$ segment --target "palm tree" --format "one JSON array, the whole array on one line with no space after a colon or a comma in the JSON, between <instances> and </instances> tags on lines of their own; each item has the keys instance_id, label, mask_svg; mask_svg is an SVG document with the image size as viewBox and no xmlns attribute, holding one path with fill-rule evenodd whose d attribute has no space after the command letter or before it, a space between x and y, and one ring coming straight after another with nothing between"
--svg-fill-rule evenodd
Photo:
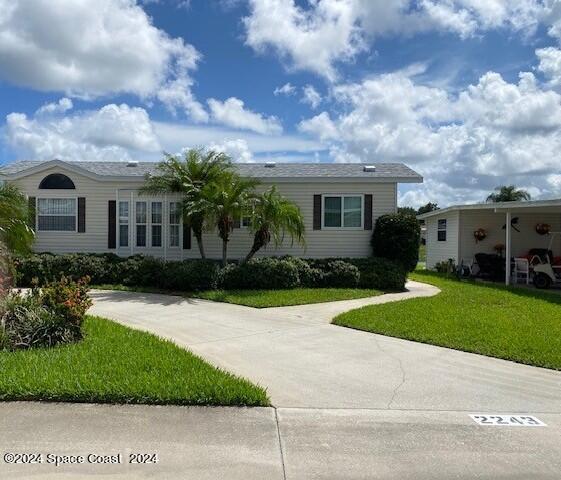
<instances>
[{"instance_id":1,"label":"palm tree","mask_svg":"<svg viewBox=\"0 0 561 480\"><path fill-rule=\"evenodd\" d=\"M12 280L11 276L12 270L10 256L11 253L22 254L30 253L34 238L34 232L29 225L29 208L25 197L18 188L13 185L6 183L0 186L0 294L4 294L11 285Z\"/></svg>"},{"instance_id":2,"label":"palm tree","mask_svg":"<svg viewBox=\"0 0 561 480\"><path fill-rule=\"evenodd\" d=\"M517 189L513 184L509 186L500 186L495 188L496 193L492 193L487 197L486 201L489 203L505 202L531 200L531 195L526 191L521 189Z\"/></svg>"},{"instance_id":3,"label":"palm tree","mask_svg":"<svg viewBox=\"0 0 561 480\"><path fill-rule=\"evenodd\" d=\"M231 159L223 153L212 151L205 151L201 149L190 149L184 153L183 160L175 155L165 154L165 159L158 165L156 174L147 177L140 193L152 194L177 193L183 195L183 219L191 228L197 242L201 257L206 258L203 242L203 231L205 223L206 213L202 211L193 212L186 207L200 199L201 191L208 185L216 181L226 172L230 171L232 167Z\"/></svg>"},{"instance_id":4,"label":"palm tree","mask_svg":"<svg viewBox=\"0 0 561 480\"><path fill-rule=\"evenodd\" d=\"M6 183L0 186L0 242L2 249L10 253L25 254L30 253L34 238L34 231L29 225L29 211L28 204L25 197L17 187Z\"/></svg>"},{"instance_id":5,"label":"palm tree","mask_svg":"<svg viewBox=\"0 0 561 480\"><path fill-rule=\"evenodd\" d=\"M252 201L255 197L254 188L259 182L253 179L244 179L229 170L219 177L216 181L209 183L202 189L198 198L186 201L185 209L195 215L204 215L210 227L216 227L223 244L222 255L222 262L225 267L227 263L227 252L229 239L234 227L235 219L240 219L247 212Z\"/></svg>"},{"instance_id":6,"label":"palm tree","mask_svg":"<svg viewBox=\"0 0 561 480\"><path fill-rule=\"evenodd\" d=\"M261 248L265 247L273 240L276 246L282 243L285 234L290 235L292 242L296 241L302 245L305 245L304 235L305 229L303 217L298 206L278 193L274 185L266 192L256 198L251 212L249 228L254 235L254 240L250 251L246 257L245 262L249 261Z\"/></svg>"}]
</instances>

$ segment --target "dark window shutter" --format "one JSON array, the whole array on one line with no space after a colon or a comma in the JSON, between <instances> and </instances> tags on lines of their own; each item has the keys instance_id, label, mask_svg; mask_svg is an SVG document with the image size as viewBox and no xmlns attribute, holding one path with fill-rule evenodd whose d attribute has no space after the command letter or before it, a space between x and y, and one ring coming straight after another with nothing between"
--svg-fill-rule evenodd
<instances>
[{"instance_id":1,"label":"dark window shutter","mask_svg":"<svg viewBox=\"0 0 561 480\"><path fill-rule=\"evenodd\" d=\"M79 197L78 200L78 232L83 234L86 230L86 198L84 197Z\"/></svg>"},{"instance_id":2,"label":"dark window shutter","mask_svg":"<svg viewBox=\"0 0 561 480\"><path fill-rule=\"evenodd\" d=\"M28 197L29 223L30 227L34 230L36 231L37 227L36 222L36 197Z\"/></svg>"},{"instance_id":3,"label":"dark window shutter","mask_svg":"<svg viewBox=\"0 0 561 480\"><path fill-rule=\"evenodd\" d=\"M364 230L373 230L373 194L366 194L364 197Z\"/></svg>"},{"instance_id":4,"label":"dark window shutter","mask_svg":"<svg viewBox=\"0 0 561 480\"><path fill-rule=\"evenodd\" d=\"M241 221L239 217L235 218L234 217L233 224L233 228L240 228L241 226Z\"/></svg>"},{"instance_id":5,"label":"dark window shutter","mask_svg":"<svg viewBox=\"0 0 561 480\"><path fill-rule=\"evenodd\" d=\"M116 249L116 201L109 201L108 204L108 249Z\"/></svg>"},{"instance_id":6,"label":"dark window shutter","mask_svg":"<svg viewBox=\"0 0 561 480\"><path fill-rule=\"evenodd\" d=\"M191 227L188 225L184 223L183 226L183 249L186 250L191 249Z\"/></svg>"},{"instance_id":7,"label":"dark window shutter","mask_svg":"<svg viewBox=\"0 0 561 480\"><path fill-rule=\"evenodd\" d=\"M314 195L313 200L313 230L321 230L322 220L321 222L322 210L322 195Z\"/></svg>"}]
</instances>

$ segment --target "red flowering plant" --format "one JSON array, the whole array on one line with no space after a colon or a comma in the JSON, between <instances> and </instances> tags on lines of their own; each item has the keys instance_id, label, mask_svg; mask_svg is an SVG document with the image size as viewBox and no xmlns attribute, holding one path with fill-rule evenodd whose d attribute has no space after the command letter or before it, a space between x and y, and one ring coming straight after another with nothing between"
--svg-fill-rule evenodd
<instances>
[{"instance_id":1,"label":"red flowering plant","mask_svg":"<svg viewBox=\"0 0 561 480\"><path fill-rule=\"evenodd\" d=\"M63 276L60 281L52 282L43 287L40 295L43 306L53 312L58 316L66 320L68 327L72 329L77 337L81 337L81 327L85 314L93 303L88 295L90 277L83 277L77 281L73 281Z\"/></svg>"}]
</instances>

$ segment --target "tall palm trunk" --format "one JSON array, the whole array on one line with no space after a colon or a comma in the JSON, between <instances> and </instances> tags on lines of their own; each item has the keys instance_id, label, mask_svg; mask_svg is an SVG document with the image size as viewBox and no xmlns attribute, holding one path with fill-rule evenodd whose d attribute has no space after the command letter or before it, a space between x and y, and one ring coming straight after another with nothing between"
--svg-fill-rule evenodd
<instances>
[{"instance_id":1,"label":"tall palm trunk","mask_svg":"<svg viewBox=\"0 0 561 480\"><path fill-rule=\"evenodd\" d=\"M271 237L269 232L267 228L262 227L255 233L252 247L250 251L246 257L243 263L250 261L259 250L264 247L269 243Z\"/></svg>"},{"instance_id":2,"label":"tall palm trunk","mask_svg":"<svg viewBox=\"0 0 561 480\"><path fill-rule=\"evenodd\" d=\"M203 236L204 216L200 215L192 215L190 221L191 227L197 243L201 258L206 260L206 255L203 242Z\"/></svg>"},{"instance_id":3,"label":"tall palm trunk","mask_svg":"<svg viewBox=\"0 0 561 480\"><path fill-rule=\"evenodd\" d=\"M222 262L223 266L226 266L227 264L227 258L228 240L223 239L222 252Z\"/></svg>"},{"instance_id":4,"label":"tall palm trunk","mask_svg":"<svg viewBox=\"0 0 561 480\"><path fill-rule=\"evenodd\" d=\"M194 235L196 239L201 258L206 260L206 255L205 253L202 235L202 232L197 232L193 231Z\"/></svg>"},{"instance_id":5,"label":"tall palm trunk","mask_svg":"<svg viewBox=\"0 0 561 480\"><path fill-rule=\"evenodd\" d=\"M228 217L224 217L219 220L218 225L219 235L223 242L222 251L222 262L223 266L226 266L228 261L227 256L229 237L231 231L233 226L233 220Z\"/></svg>"}]
</instances>

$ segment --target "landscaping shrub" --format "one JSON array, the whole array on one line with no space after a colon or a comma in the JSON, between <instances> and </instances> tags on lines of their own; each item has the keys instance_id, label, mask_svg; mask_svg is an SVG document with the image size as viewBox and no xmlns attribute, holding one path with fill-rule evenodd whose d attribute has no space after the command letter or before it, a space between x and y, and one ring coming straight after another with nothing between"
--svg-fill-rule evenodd
<instances>
[{"instance_id":1,"label":"landscaping shrub","mask_svg":"<svg viewBox=\"0 0 561 480\"><path fill-rule=\"evenodd\" d=\"M360 270L360 281L359 286L362 288L367 288L383 290L395 290L399 291L404 289L407 278L407 273L402 264L383 258L374 257L366 259L357 259L355 264Z\"/></svg>"},{"instance_id":2,"label":"landscaping shrub","mask_svg":"<svg viewBox=\"0 0 561 480\"><path fill-rule=\"evenodd\" d=\"M298 269L291 261L275 258L265 258L261 259L254 259L239 265L231 264L222 269L220 276L220 287L226 289L288 289L297 287L299 284Z\"/></svg>"},{"instance_id":3,"label":"landscaping shrub","mask_svg":"<svg viewBox=\"0 0 561 480\"><path fill-rule=\"evenodd\" d=\"M63 343L73 342L82 338L82 324L86 311L91 305L91 301L88 296L87 278L77 282L64 278L58 282L54 282L41 289L34 287L29 294L12 293L4 298L0 307L1 311L0 328L0 348L10 350L24 349L35 347L50 347Z\"/></svg>"},{"instance_id":4,"label":"landscaping shrub","mask_svg":"<svg viewBox=\"0 0 561 480\"><path fill-rule=\"evenodd\" d=\"M89 275L93 284L121 284L134 287L152 287L180 291L198 291L216 289L220 281L221 288L244 289L268 289L302 287L317 288L321 287L352 288L360 287L387 290L395 290L404 288L406 273L402 265L388 260L374 257L363 259L340 258L308 259L287 256L278 258L254 259L246 265L230 265L223 272L218 262L213 260L199 260L169 261L138 255L125 258L112 254L77 254L55 255L45 253L17 259L17 286L31 287L34 278L41 287L64 276L75 281Z\"/></svg>"},{"instance_id":5,"label":"landscaping shrub","mask_svg":"<svg viewBox=\"0 0 561 480\"><path fill-rule=\"evenodd\" d=\"M340 260L335 260L327 263L323 272L323 277L321 280L321 286L333 288L355 288L358 286L360 278L360 272L357 267L347 262Z\"/></svg>"},{"instance_id":6,"label":"landscaping shrub","mask_svg":"<svg viewBox=\"0 0 561 480\"><path fill-rule=\"evenodd\" d=\"M373 249L373 256L386 258L403 264L407 271L412 271L417 267L420 241L420 227L418 221L413 217L409 215L399 214L391 214L382 216L377 219L371 242Z\"/></svg>"},{"instance_id":7,"label":"landscaping shrub","mask_svg":"<svg viewBox=\"0 0 561 480\"><path fill-rule=\"evenodd\" d=\"M186 260L181 262L175 261L164 263L164 273L161 282L161 286L166 289L188 291L198 291L216 289L220 270L220 266L217 261L209 260Z\"/></svg>"},{"instance_id":8,"label":"landscaping shrub","mask_svg":"<svg viewBox=\"0 0 561 480\"><path fill-rule=\"evenodd\" d=\"M59 280L63 275L75 281L88 275L93 284L115 283L118 272L116 266L126 260L112 254L70 254L56 255L48 253L41 253L15 259L16 277L17 285L23 287L31 286L35 278L41 286L53 281Z\"/></svg>"},{"instance_id":9,"label":"landscaping shrub","mask_svg":"<svg viewBox=\"0 0 561 480\"><path fill-rule=\"evenodd\" d=\"M307 261L297 257L286 256L280 258L289 262L295 266L298 272L299 286L312 288L320 286L322 283L324 275L323 271L319 268L315 268Z\"/></svg>"}]
</instances>

